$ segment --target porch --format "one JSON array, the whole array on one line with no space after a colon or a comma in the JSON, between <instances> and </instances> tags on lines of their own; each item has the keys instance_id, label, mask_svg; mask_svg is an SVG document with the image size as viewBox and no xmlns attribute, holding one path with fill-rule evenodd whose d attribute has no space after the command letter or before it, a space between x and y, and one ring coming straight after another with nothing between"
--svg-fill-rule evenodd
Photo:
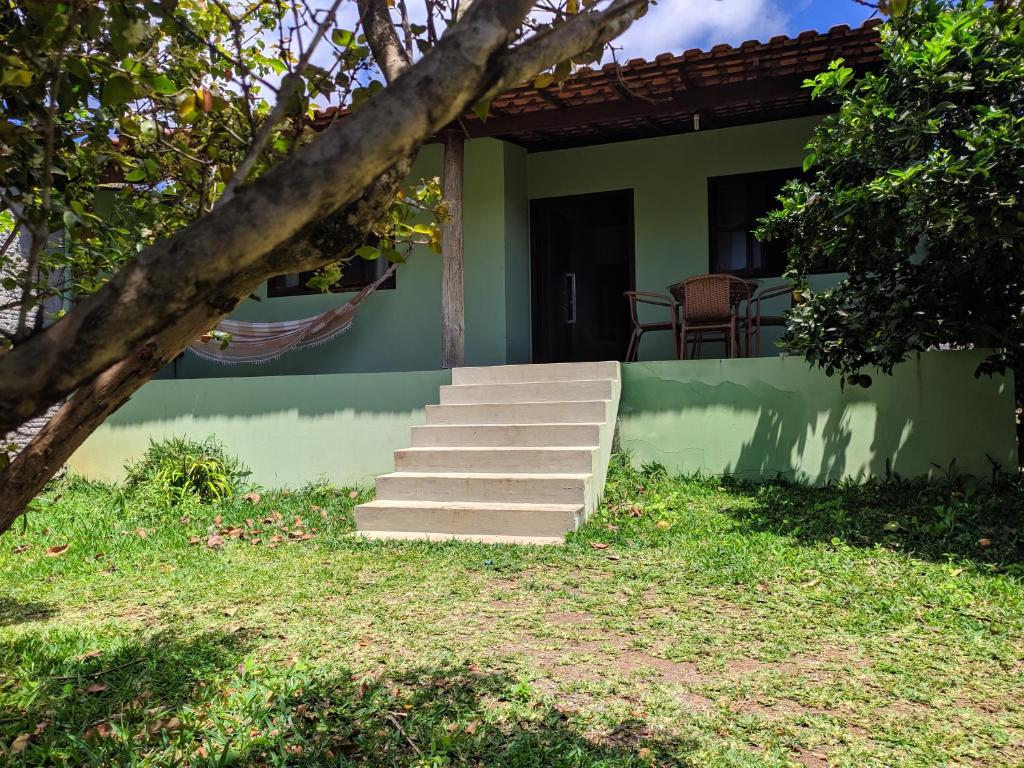
<instances>
[{"instance_id":1,"label":"porch","mask_svg":"<svg viewBox=\"0 0 1024 768\"><path fill-rule=\"evenodd\" d=\"M363 305L353 329L331 343L258 366L221 367L186 354L162 374L170 378L429 370L450 367L445 340L465 335L456 364L485 365L625 359L632 328L624 292L634 290L662 292L685 278L710 272L728 272L765 283L777 282L783 267L779 253L759 247L748 232L786 178L798 174L806 142L827 104L812 101L801 83L839 55L864 69L874 65L877 30L869 26L747 44L627 63L620 78L608 69L575 75L564 87L523 87L493 102L487 121L467 115L456 142L451 135L422 149L409 180L447 175L446 186L461 172L460 194L451 196L461 211L461 247L450 237L442 259L429 252L417 253ZM346 294L308 292L297 278L289 288L265 287L233 315L239 320L280 321L316 315L345 301ZM651 334L640 345L638 360L674 359L674 343L669 334ZM778 328L764 333L756 353L777 355ZM784 296L762 307L765 314L780 316L790 301ZM446 293L460 275L464 298ZM708 358L724 355L721 344L702 349ZM815 285L828 285L835 275L815 276ZM657 320L658 312L647 306L642 319Z\"/></svg>"}]
</instances>

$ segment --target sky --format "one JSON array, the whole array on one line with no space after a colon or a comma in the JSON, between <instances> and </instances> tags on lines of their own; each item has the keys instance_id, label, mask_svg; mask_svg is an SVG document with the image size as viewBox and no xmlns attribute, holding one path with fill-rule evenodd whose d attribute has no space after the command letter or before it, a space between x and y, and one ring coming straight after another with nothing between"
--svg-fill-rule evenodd
<instances>
[{"instance_id":1,"label":"sky","mask_svg":"<svg viewBox=\"0 0 1024 768\"><path fill-rule=\"evenodd\" d=\"M872 15L872 10L849 0L659 0L646 17L638 21L617 43L624 49L617 55L621 62L635 57L650 59L663 52L678 54L690 48L707 48L720 43L737 44L753 39L765 41L778 34L796 35L805 30L825 31L838 24L859 25Z\"/></svg>"}]
</instances>

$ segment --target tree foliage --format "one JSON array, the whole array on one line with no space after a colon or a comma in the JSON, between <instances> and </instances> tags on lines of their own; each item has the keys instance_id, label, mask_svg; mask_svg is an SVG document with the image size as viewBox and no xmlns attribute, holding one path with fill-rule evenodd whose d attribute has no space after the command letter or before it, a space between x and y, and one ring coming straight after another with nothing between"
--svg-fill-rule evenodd
<instances>
[{"instance_id":1,"label":"tree foliage","mask_svg":"<svg viewBox=\"0 0 1024 768\"><path fill-rule=\"evenodd\" d=\"M915 0L882 28L882 68L859 79L841 60L808 84L816 97L834 99L839 111L823 121L809 144L805 169L814 171L808 180L790 182L781 197L782 208L764 219L760 237L784 237L789 243L790 277L802 283L814 267L824 263L848 276L828 291L805 292L805 299L791 314L783 343L829 373L843 373L851 383L871 384L863 369L875 367L887 373L910 352L946 346L981 346L994 350L978 372L1020 370L1024 359L1024 18L1015 2L992 4L979 0Z\"/></svg>"}]
</instances>

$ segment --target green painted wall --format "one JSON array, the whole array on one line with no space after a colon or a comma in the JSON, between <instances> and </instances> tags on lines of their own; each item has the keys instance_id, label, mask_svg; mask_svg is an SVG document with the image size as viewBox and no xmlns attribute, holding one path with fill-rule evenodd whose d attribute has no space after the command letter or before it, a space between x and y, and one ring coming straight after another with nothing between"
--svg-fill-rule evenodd
<instances>
[{"instance_id":1,"label":"green painted wall","mask_svg":"<svg viewBox=\"0 0 1024 768\"><path fill-rule=\"evenodd\" d=\"M990 456L1006 468L1017 466L1011 379L973 377L981 352L930 352L898 367L893 378L878 376L872 388L840 390L838 382L812 370L798 357L625 364L617 434L619 446L632 452L635 462L659 461L674 472L728 474L751 478L788 477L812 482L885 475L887 464L904 476L927 474L956 460L961 471L987 476ZM337 484L369 485L375 475L393 470L392 451L409 446L409 427L423 422L423 405L438 402L438 386L451 382L449 371L257 377L153 381L144 387L85 442L69 463L74 471L102 480L120 479L124 463L144 452L150 438L216 435L254 470L254 480L266 486L296 486L322 478Z\"/></svg>"},{"instance_id":2,"label":"green painted wall","mask_svg":"<svg viewBox=\"0 0 1024 768\"><path fill-rule=\"evenodd\" d=\"M87 440L68 462L72 470L96 479L117 480L123 476L123 463L142 454L151 439L187 435L199 440L213 434L252 468L254 481L269 487L294 487L323 478L336 484L371 485L374 477L393 468L393 451L410 445L409 427L424 422L424 405L438 402L440 385L450 383L449 371L165 380L149 382Z\"/></svg>"},{"instance_id":3,"label":"green painted wall","mask_svg":"<svg viewBox=\"0 0 1024 768\"><path fill-rule=\"evenodd\" d=\"M529 204L527 190L527 153L521 147L506 144L504 173L505 189L505 300L506 326L506 357L509 364L529 363L531 359L532 339L531 270L529 232Z\"/></svg>"},{"instance_id":4,"label":"green painted wall","mask_svg":"<svg viewBox=\"0 0 1024 768\"><path fill-rule=\"evenodd\" d=\"M712 177L801 166L805 153L804 149L818 118L809 118L550 152L529 154L527 164L530 199L625 189L634 189L636 289L666 292L667 286L693 275L707 273L709 265L707 178ZM666 359L673 356L670 333L649 334L641 344L640 360ZM776 354L777 331L765 330L761 354ZM773 306L764 307L767 314L788 307L788 299L782 299ZM705 349L710 354L721 354L721 344ZM822 276L815 284L829 284L834 278Z\"/></svg>"},{"instance_id":5,"label":"green painted wall","mask_svg":"<svg viewBox=\"0 0 1024 768\"><path fill-rule=\"evenodd\" d=\"M903 476L917 476L945 470L954 458L961 472L986 476L992 471L989 456L1007 469L1017 466L1013 389L1010 377L975 379L974 372L983 352L928 352L897 367L892 377L877 376L871 389L850 388L842 392L837 379L829 379L797 357L638 363L624 366L618 433L620 447L631 452L635 462L658 461L675 473L727 474L750 478L784 477L818 483L852 477L885 476L887 465Z\"/></svg>"}]
</instances>

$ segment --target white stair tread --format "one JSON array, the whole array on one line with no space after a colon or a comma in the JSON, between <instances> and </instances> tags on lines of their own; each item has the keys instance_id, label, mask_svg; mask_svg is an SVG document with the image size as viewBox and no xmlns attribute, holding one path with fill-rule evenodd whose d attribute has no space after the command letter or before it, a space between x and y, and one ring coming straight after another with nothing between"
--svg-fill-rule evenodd
<instances>
[{"instance_id":1,"label":"white stair tread","mask_svg":"<svg viewBox=\"0 0 1024 768\"><path fill-rule=\"evenodd\" d=\"M564 545L564 538L558 537L525 536L486 534L462 534L404 531L360 531L355 532L356 536L369 540L423 541L428 542L458 541L488 544L551 546Z\"/></svg>"},{"instance_id":2,"label":"white stair tread","mask_svg":"<svg viewBox=\"0 0 1024 768\"><path fill-rule=\"evenodd\" d=\"M358 506L358 508L371 510L380 509L393 509L435 511L448 511L530 512L572 513L582 509L582 504L557 504L529 503L489 502L467 502L376 499Z\"/></svg>"},{"instance_id":3,"label":"white stair tread","mask_svg":"<svg viewBox=\"0 0 1024 768\"><path fill-rule=\"evenodd\" d=\"M434 478L457 479L470 478L475 480L488 479L502 480L509 479L517 481L530 480L585 480L591 477L591 473L496 473L492 472L484 473L460 472L425 472L399 471L378 476L378 479L387 478Z\"/></svg>"}]
</instances>

